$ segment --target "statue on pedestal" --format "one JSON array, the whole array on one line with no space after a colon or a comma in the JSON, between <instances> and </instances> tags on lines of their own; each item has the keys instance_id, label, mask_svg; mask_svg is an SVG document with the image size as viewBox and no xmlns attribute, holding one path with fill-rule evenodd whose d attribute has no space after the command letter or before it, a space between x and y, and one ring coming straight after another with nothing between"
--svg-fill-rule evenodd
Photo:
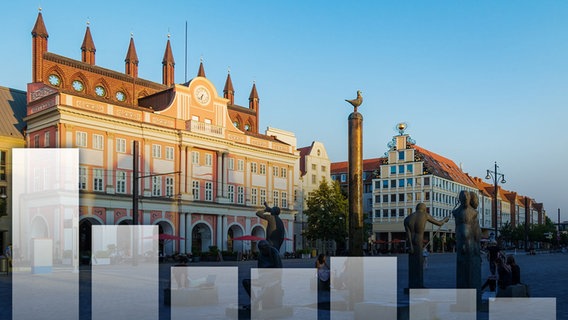
<instances>
[{"instance_id":1,"label":"statue on pedestal","mask_svg":"<svg viewBox=\"0 0 568 320\"><path fill-rule=\"evenodd\" d=\"M460 206L452 212L455 218L456 230L457 269L456 276L456 288L469 288L480 289L481 281L481 266L480 243L481 232L479 225L477 208L479 201L476 193L469 191L460 191L459 196Z\"/></svg>"},{"instance_id":2,"label":"statue on pedestal","mask_svg":"<svg viewBox=\"0 0 568 320\"><path fill-rule=\"evenodd\" d=\"M282 244L284 240L285 232L284 224L279 216L280 212L280 208L276 206L270 208L265 201L264 203L265 209L257 211L256 214L258 217L268 222L266 238L269 242L274 248L279 251Z\"/></svg>"},{"instance_id":3,"label":"statue on pedestal","mask_svg":"<svg viewBox=\"0 0 568 320\"><path fill-rule=\"evenodd\" d=\"M409 253L409 288L423 288L423 247L424 231L427 221L440 227L448 221L449 221L449 216L440 221L437 220L428 213L426 205L423 203L419 203L416 208L416 211L409 215L404 220L404 224L410 248Z\"/></svg>"}]
</instances>

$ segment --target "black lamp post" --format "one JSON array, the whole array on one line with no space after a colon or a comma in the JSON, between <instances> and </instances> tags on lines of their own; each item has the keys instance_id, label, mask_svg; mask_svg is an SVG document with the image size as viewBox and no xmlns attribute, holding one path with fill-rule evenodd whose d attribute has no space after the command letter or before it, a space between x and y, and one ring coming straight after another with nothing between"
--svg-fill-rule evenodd
<instances>
[{"instance_id":1,"label":"black lamp post","mask_svg":"<svg viewBox=\"0 0 568 320\"><path fill-rule=\"evenodd\" d=\"M496 237L497 235L497 219L498 197L498 188L499 178L501 178L500 183L504 184L506 182L503 174L498 172L498 166L496 161L494 165L494 170L487 170L487 176L484 178L489 180L489 179L493 178L494 185L493 204L492 217L493 227Z\"/></svg>"}]
</instances>

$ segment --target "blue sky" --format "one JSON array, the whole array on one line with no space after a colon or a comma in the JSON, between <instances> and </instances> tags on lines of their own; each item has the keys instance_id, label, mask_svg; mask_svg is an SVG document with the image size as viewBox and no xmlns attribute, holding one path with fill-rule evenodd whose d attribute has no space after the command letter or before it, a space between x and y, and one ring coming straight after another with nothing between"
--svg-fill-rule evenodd
<instances>
[{"instance_id":1,"label":"blue sky","mask_svg":"<svg viewBox=\"0 0 568 320\"><path fill-rule=\"evenodd\" d=\"M560 207L563 220L568 220L568 207L564 202L568 172L564 167L568 154L568 135L562 130L568 117L568 1L322 1L99 1L95 3L82 1L24 1L5 2L0 13L0 40L3 44L0 54L0 85L24 90L31 79L31 30L41 5L49 37L49 51L78 60L87 20L90 24L96 48L96 65L123 72L129 37L133 33L139 60L139 77L161 83L161 62L169 32L176 64L176 83L185 80L185 24L188 23L187 78L196 75L199 61L203 58L207 76L221 92L230 66L237 104L247 105L252 82L256 82L260 99L261 131L270 126L295 132L300 147L309 145L314 139L323 142L332 161L345 161L347 157L347 118L352 109L343 99L353 99L357 90L363 90L364 103L359 110L364 116L364 158L382 157L398 122L408 122L408 132L419 145L453 160L471 175L483 178L496 160L508 181L504 187L542 202L554 222Z\"/></svg>"}]
</instances>

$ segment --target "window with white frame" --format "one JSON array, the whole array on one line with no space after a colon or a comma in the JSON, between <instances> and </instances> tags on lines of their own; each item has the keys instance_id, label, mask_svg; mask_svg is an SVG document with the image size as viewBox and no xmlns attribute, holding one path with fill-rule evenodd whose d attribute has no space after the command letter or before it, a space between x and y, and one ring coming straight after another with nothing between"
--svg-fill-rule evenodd
<instances>
[{"instance_id":1,"label":"window with white frame","mask_svg":"<svg viewBox=\"0 0 568 320\"><path fill-rule=\"evenodd\" d=\"M120 193L122 194L126 193L126 172L122 171L117 171L116 174L116 193Z\"/></svg>"},{"instance_id":2,"label":"window with white frame","mask_svg":"<svg viewBox=\"0 0 568 320\"><path fill-rule=\"evenodd\" d=\"M205 154L205 165L208 166L212 166L213 158L212 154Z\"/></svg>"},{"instance_id":3,"label":"window with white frame","mask_svg":"<svg viewBox=\"0 0 568 320\"><path fill-rule=\"evenodd\" d=\"M274 206L277 206L279 202L279 191L273 191L273 202Z\"/></svg>"},{"instance_id":4,"label":"window with white frame","mask_svg":"<svg viewBox=\"0 0 568 320\"><path fill-rule=\"evenodd\" d=\"M228 170L234 170L234 160L233 158L229 158L228 161Z\"/></svg>"},{"instance_id":5,"label":"window with white frame","mask_svg":"<svg viewBox=\"0 0 568 320\"><path fill-rule=\"evenodd\" d=\"M50 133L48 130L46 133L45 131L44 138L44 147L49 147L50 145Z\"/></svg>"},{"instance_id":6,"label":"window with white frame","mask_svg":"<svg viewBox=\"0 0 568 320\"><path fill-rule=\"evenodd\" d=\"M281 175L279 175L283 178L286 178L287 176L287 168L281 168Z\"/></svg>"},{"instance_id":7,"label":"window with white frame","mask_svg":"<svg viewBox=\"0 0 568 320\"><path fill-rule=\"evenodd\" d=\"M166 146L165 149L165 159L168 160L174 160L174 148L170 146Z\"/></svg>"},{"instance_id":8,"label":"window with white frame","mask_svg":"<svg viewBox=\"0 0 568 320\"><path fill-rule=\"evenodd\" d=\"M346 179L347 175L345 174L341 174L340 178L340 182L346 182Z\"/></svg>"},{"instance_id":9,"label":"window with white frame","mask_svg":"<svg viewBox=\"0 0 568 320\"><path fill-rule=\"evenodd\" d=\"M101 135L97 134L93 134L92 138L93 140L93 149L103 150L104 148L104 137Z\"/></svg>"},{"instance_id":10,"label":"window with white frame","mask_svg":"<svg viewBox=\"0 0 568 320\"><path fill-rule=\"evenodd\" d=\"M102 192L104 187L104 170L100 168L96 168L94 169L93 170L93 191Z\"/></svg>"},{"instance_id":11,"label":"window with white frame","mask_svg":"<svg viewBox=\"0 0 568 320\"><path fill-rule=\"evenodd\" d=\"M116 151L119 153L126 153L126 139L121 138L117 138L116 141Z\"/></svg>"},{"instance_id":12,"label":"window with white frame","mask_svg":"<svg viewBox=\"0 0 568 320\"><path fill-rule=\"evenodd\" d=\"M86 190L87 186L87 168L84 167L80 167L79 170L79 190Z\"/></svg>"},{"instance_id":13,"label":"window with white frame","mask_svg":"<svg viewBox=\"0 0 568 320\"><path fill-rule=\"evenodd\" d=\"M244 160L239 159L238 161L237 159L237 170L240 171L244 171Z\"/></svg>"},{"instance_id":14,"label":"window with white frame","mask_svg":"<svg viewBox=\"0 0 568 320\"><path fill-rule=\"evenodd\" d=\"M192 183L192 191L193 199L196 200L200 200L200 182L196 180L195 179Z\"/></svg>"},{"instance_id":15,"label":"window with white frame","mask_svg":"<svg viewBox=\"0 0 568 320\"><path fill-rule=\"evenodd\" d=\"M161 158L162 151L161 146L162 145L153 144L152 147L152 156L155 158Z\"/></svg>"},{"instance_id":16,"label":"window with white frame","mask_svg":"<svg viewBox=\"0 0 568 320\"><path fill-rule=\"evenodd\" d=\"M195 151L192 151L192 164L197 165L199 165L199 152Z\"/></svg>"},{"instance_id":17,"label":"window with white frame","mask_svg":"<svg viewBox=\"0 0 568 320\"><path fill-rule=\"evenodd\" d=\"M256 206L257 204L257 190L256 188L252 188L251 191L251 205Z\"/></svg>"},{"instance_id":18,"label":"window with white frame","mask_svg":"<svg viewBox=\"0 0 568 320\"><path fill-rule=\"evenodd\" d=\"M213 199L213 183L211 182L206 182L205 185L205 201L212 201Z\"/></svg>"},{"instance_id":19,"label":"window with white frame","mask_svg":"<svg viewBox=\"0 0 568 320\"><path fill-rule=\"evenodd\" d=\"M287 192L283 192L285 191L281 192L281 206L282 208L286 208L288 207Z\"/></svg>"},{"instance_id":20,"label":"window with white frame","mask_svg":"<svg viewBox=\"0 0 568 320\"><path fill-rule=\"evenodd\" d=\"M234 185L228 185L227 188L227 196L230 203L233 203L234 201L234 194L235 192Z\"/></svg>"},{"instance_id":21,"label":"window with white frame","mask_svg":"<svg viewBox=\"0 0 568 320\"><path fill-rule=\"evenodd\" d=\"M278 177L279 175L279 168L277 167L273 167L273 176Z\"/></svg>"},{"instance_id":22,"label":"window with white frame","mask_svg":"<svg viewBox=\"0 0 568 320\"><path fill-rule=\"evenodd\" d=\"M85 132L76 131L76 140L75 145L78 147L87 147L87 133Z\"/></svg>"},{"instance_id":23,"label":"window with white frame","mask_svg":"<svg viewBox=\"0 0 568 320\"><path fill-rule=\"evenodd\" d=\"M174 178L169 176L165 178L166 187L165 192L166 190L166 196L169 197L173 197L174 193Z\"/></svg>"},{"instance_id":24,"label":"window with white frame","mask_svg":"<svg viewBox=\"0 0 568 320\"><path fill-rule=\"evenodd\" d=\"M265 203L266 201L266 189L260 189L260 197L259 201L261 205Z\"/></svg>"},{"instance_id":25,"label":"window with white frame","mask_svg":"<svg viewBox=\"0 0 568 320\"><path fill-rule=\"evenodd\" d=\"M162 177L160 176L153 176L152 179L152 196L162 196Z\"/></svg>"},{"instance_id":26,"label":"window with white frame","mask_svg":"<svg viewBox=\"0 0 568 320\"><path fill-rule=\"evenodd\" d=\"M242 186L238 186L237 189L237 203L240 204L244 204L244 187Z\"/></svg>"},{"instance_id":27,"label":"window with white frame","mask_svg":"<svg viewBox=\"0 0 568 320\"><path fill-rule=\"evenodd\" d=\"M260 164L259 167L259 174L264 175L266 174L266 165L264 164Z\"/></svg>"},{"instance_id":28,"label":"window with white frame","mask_svg":"<svg viewBox=\"0 0 568 320\"><path fill-rule=\"evenodd\" d=\"M250 164L251 172L252 173L257 173L257 163L254 163L254 162Z\"/></svg>"}]
</instances>

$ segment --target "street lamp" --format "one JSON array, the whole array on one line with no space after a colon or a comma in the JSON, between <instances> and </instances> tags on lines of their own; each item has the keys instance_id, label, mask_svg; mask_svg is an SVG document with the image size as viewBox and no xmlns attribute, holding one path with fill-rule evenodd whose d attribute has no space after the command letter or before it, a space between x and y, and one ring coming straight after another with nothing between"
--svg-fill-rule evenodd
<instances>
[{"instance_id":1,"label":"street lamp","mask_svg":"<svg viewBox=\"0 0 568 320\"><path fill-rule=\"evenodd\" d=\"M493 204L492 216L493 222L493 228L496 236L497 234L497 218L498 198L497 200L498 194L498 188L499 178L501 178L500 184L501 182L502 184L506 183L506 181L504 177L504 174L498 172L498 168L499 168L496 162L495 162L494 166L494 170L487 170L487 176L484 178L488 180L493 178L494 185Z\"/></svg>"}]
</instances>

